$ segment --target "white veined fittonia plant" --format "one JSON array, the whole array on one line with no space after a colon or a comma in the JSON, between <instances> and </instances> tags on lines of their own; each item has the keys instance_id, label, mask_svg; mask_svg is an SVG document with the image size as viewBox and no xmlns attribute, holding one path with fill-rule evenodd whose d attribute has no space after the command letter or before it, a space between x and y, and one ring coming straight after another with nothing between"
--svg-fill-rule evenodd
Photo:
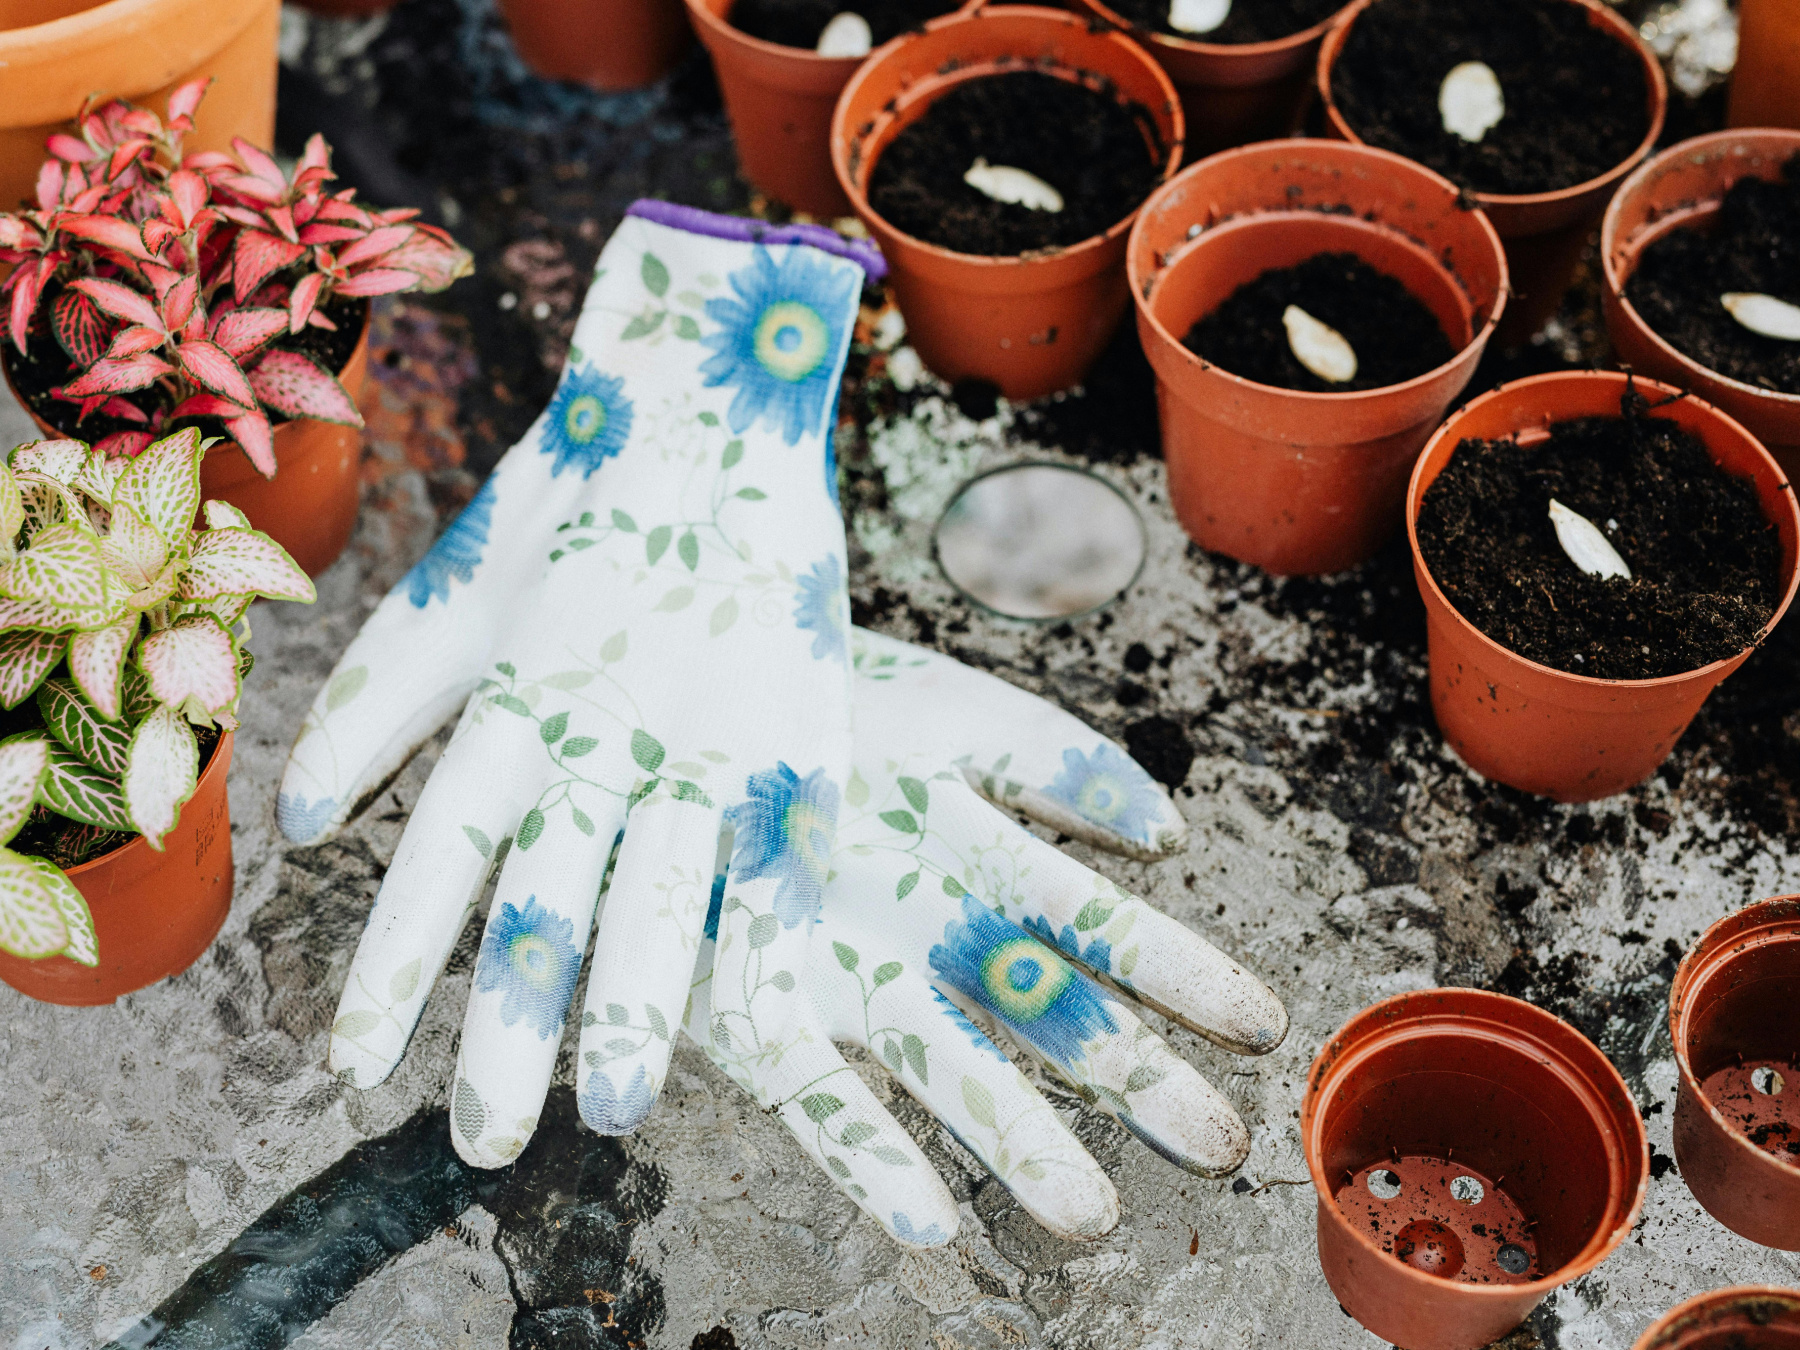
<instances>
[{"instance_id":1,"label":"white veined fittonia plant","mask_svg":"<svg viewBox=\"0 0 1800 1350\"><path fill-rule=\"evenodd\" d=\"M0 945L0 949L27 959L61 954L91 966L99 959L92 921L81 895L60 868L91 860L139 834L159 851L197 785L203 728L213 737L234 728L242 678L249 666L247 609L255 597L312 601L313 584L282 548L227 503L208 501L201 516L200 464L208 444L191 428L156 441L133 458L107 456L76 440L42 441L18 447L0 467Z\"/></svg>"}]
</instances>

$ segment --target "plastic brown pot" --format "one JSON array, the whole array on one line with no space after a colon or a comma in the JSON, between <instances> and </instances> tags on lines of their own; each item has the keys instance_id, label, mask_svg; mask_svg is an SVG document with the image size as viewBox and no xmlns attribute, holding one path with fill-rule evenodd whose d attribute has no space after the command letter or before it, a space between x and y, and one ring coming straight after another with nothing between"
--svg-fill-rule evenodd
<instances>
[{"instance_id":1,"label":"plastic brown pot","mask_svg":"<svg viewBox=\"0 0 1800 1350\"><path fill-rule=\"evenodd\" d=\"M0 981L37 1000L64 1005L102 1005L186 969L205 952L224 923L233 891L233 862L226 782L233 749L233 735L222 736L200 777L194 796L182 807L176 827L165 836L163 851L154 851L142 837L67 873L87 901L96 929L98 965L91 968L61 956L29 961L0 952Z\"/></svg>"},{"instance_id":2,"label":"plastic brown pot","mask_svg":"<svg viewBox=\"0 0 1800 1350\"><path fill-rule=\"evenodd\" d=\"M1301 1112L1302 1143L1318 1199L1318 1253L1328 1284L1342 1307L1368 1330L1406 1350L1475 1350L1506 1334L1555 1288L1596 1268L1629 1233L1641 1208L1648 1172L1648 1144L1635 1104L1616 1070L1595 1046L1555 1016L1516 999L1471 989L1435 989L1390 997L1356 1015L1323 1047L1310 1070Z\"/></svg>"},{"instance_id":3,"label":"plastic brown pot","mask_svg":"<svg viewBox=\"0 0 1800 1350\"><path fill-rule=\"evenodd\" d=\"M1724 1226L1756 1243L1800 1251L1800 896L1791 895L1758 902L1713 924L1683 960L1671 989L1670 1028L1679 1074L1674 1130L1676 1159L1683 1179L1704 1208Z\"/></svg>"},{"instance_id":4,"label":"plastic brown pot","mask_svg":"<svg viewBox=\"0 0 1800 1350\"><path fill-rule=\"evenodd\" d=\"M1680 1304L1652 1325L1634 1346L1634 1350L1800 1350L1800 1292L1765 1286L1726 1288L1703 1294Z\"/></svg>"},{"instance_id":5,"label":"plastic brown pot","mask_svg":"<svg viewBox=\"0 0 1800 1350\"><path fill-rule=\"evenodd\" d=\"M1496 338L1506 348L1517 346L1538 331L1556 313L1591 232L1620 181L1653 149L1663 126L1667 102L1667 85L1659 60L1639 38L1632 25L1598 0L1565 0L1584 8L1592 25L1630 47L1644 65L1649 105L1649 124L1643 141L1628 157L1601 176L1562 189L1538 194L1470 194L1492 221L1506 246L1513 300ZM1344 140L1360 140L1331 99L1331 71L1358 16L1377 0L1354 0L1321 44L1317 66L1317 89L1324 102L1329 133Z\"/></svg>"},{"instance_id":6,"label":"plastic brown pot","mask_svg":"<svg viewBox=\"0 0 1800 1350\"><path fill-rule=\"evenodd\" d=\"M669 72L694 39L681 0L500 0L500 8L520 58L539 76L583 84L597 90L627 90L649 85Z\"/></svg>"},{"instance_id":7,"label":"plastic brown pot","mask_svg":"<svg viewBox=\"0 0 1800 1350\"><path fill-rule=\"evenodd\" d=\"M1800 27L1790 0L1738 0L1739 52L1729 88L1727 124L1733 127L1777 127L1800 128Z\"/></svg>"},{"instance_id":8,"label":"plastic brown pot","mask_svg":"<svg viewBox=\"0 0 1800 1350\"><path fill-rule=\"evenodd\" d=\"M99 5L78 0L3 0L0 4L0 166L0 210L11 210L32 194L48 136L73 117L94 91L148 105L161 115L172 88L201 74L215 79L185 145L189 150L227 150L234 135L263 146L273 143L280 0L113 0Z\"/></svg>"},{"instance_id":9,"label":"plastic brown pot","mask_svg":"<svg viewBox=\"0 0 1800 1350\"><path fill-rule=\"evenodd\" d=\"M1211 43L1138 27L1099 0L1077 0L1079 8L1107 23L1129 32L1147 47L1176 85L1186 118L1186 153L1190 162L1231 147L1285 136L1292 130L1306 98L1322 38L1345 11L1341 9L1311 27L1279 39L1245 44Z\"/></svg>"},{"instance_id":10,"label":"plastic brown pot","mask_svg":"<svg viewBox=\"0 0 1800 1350\"><path fill-rule=\"evenodd\" d=\"M1708 226L1720 212L1723 196L1734 183L1748 176L1777 181L1786 160L1800 151L1800 130L1753 129L1725 131L1693 138L1661 153L1629 176L1609 205L1602 224L1603 301L1607 325L1619 362L1638 372L1691 390L1736 418L1763 442L1790 475L1800 475L1800 395L1785 394L1744 383L1712 370L1677 349L1657 333L1632 306L1624 292L1645 248L1677 229Z\"/></svg>"},{"instance_id":11,"label":"plastic brown pot","mask_svg":"<svg viewBox=\"0 0 1800 1350\"><path fill-rule=\"evenodd\" d=\"M1465 438L1494 439L1515 436L1526 446L1548 436L1551 423L1589 416L1616 417L1630 378L1621 372L1556 372L1504 384L1456 411L1432 437L1414 469L1405 504L1415 575L1427 612L1431 701L1440 732L1468 765L1492 780L1564 802L1592 801L1625 790L1650 775L1667 755L1712 689L1742 664L1752 649L1679 675L1643 680L1605 680L1566 673L1516 655L1482 633L1459 614L1432 578L1420 552L1416 524L1423 496ZM1779 623L1796 593L1800 514L1783 473L1766 451L1737 421L1696 398L1684 398L1656 412L1696 434L1725 471L1753 479L1763 510L1780 534L1785 586L1765 633ZM1680 391L1640 378L1634 387L1654 404Z\"/></svg>"},{"instance_id":12,"label":"plastic brown pot","mask_svg":"<svg viewBox=\"0 0 1800 1350\"><path fill-rule=\"evenodd\" d=\"M1187 169L1146 201L1128 242L1127 270L1143 347L1156 373L1161 428L1171 501L1186 532L1202 546L1283 574L1333 573L1367 559L1400 526L1407 477L1420 449L1472 375L1505 302L1507 268L1499 239L1482 213L1459 208L1455 185L1410 160L1368 146L1290 139L1223 152ZM1352 252L1401 282L1433 311L1459 352L1443 365L1406 383L1364 392L1336 394L1293 391L1254 383L1206 362L1181 344L1192 325L1258 274L1328 251Z\"/></svg>"},{"instance_id":13,"label":"plastic brown pot","mask_svg":"<svg viewBox=\"0 0 1800 1350\"><path fill-rule=\"evenodd\" d=\"M1012 257L981 257L958 253L902 234L872 209L865 193L868 179L883 150L937 98L964 81L1027 67L1094 85L1107 80L1118 95L1148 109L1164 148L1163 178L1171 177L1180 165L1184 123L1174 86L1149 54L1120 34L1096 30L1088 18L1030 5L970 9L929 23L922 32L904 35L874 52L845 88L833 116L830 150L839 185L882 249L911 343L928 368L950 383L970 376L993 381L1009 399L1038 398L1078 383L1109 340L1128 304L1123 258L1135 208L1105 232L1072 246Z\"/></svg>"}]
</instances>

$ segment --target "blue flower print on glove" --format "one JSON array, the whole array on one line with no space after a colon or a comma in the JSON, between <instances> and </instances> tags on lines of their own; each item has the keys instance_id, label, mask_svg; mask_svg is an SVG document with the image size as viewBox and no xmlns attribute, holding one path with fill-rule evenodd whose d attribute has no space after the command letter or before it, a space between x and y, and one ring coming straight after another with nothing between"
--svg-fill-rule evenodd
<instances>
[{"instance_id":1,"label":"blue flower print on glove","mask_svg":"<svg viewBox=\"0 0 1800 1350\"><path fill-rule=\"evenodd\" d=\"M479 952L476 971L476 988L483 992L502 990L501 1022L509 1027L523 1018L543 1040L560 1030L578 974L581 953L574 947L572 922L539 904L532 895L522 910L509 903L502 904L497 915L490 917Z\"/></svg>"},{"instance_id":2,"label":"blue flower print on glove","mask_svg":"<svg viewBox=\"0 0 1800 1350\"><path fill-rule=\"evenodd\" d=\"M1053 932L1050 923L1041 915L1026 917L1022 926L1046 944L1059 948L1070 957L1082 961L1092 969L1111 974L1112 957L1111 944L1103 937L1095 936L1083 950L1077 931L1072 924L1065 924L1059 933Z\"/></svg>"},{"instance_id":3,"label":"blue flower print on glove","mask_svg":"<svg viewBox=\"0 0 1800 1350\"><path fill-rule=\"evenodd\" d=\"M586 479L608 458L618 456L629 438L633 420L633 403L623 396L623 379L603 374L590 363L565 375L546 413L541 452L553 455L552 476L558 476L566 466L578 469Z\"/></svg>"},{"instance_id":4,"label":"blue flower print on glove","mask_svg":"<svg viewBox=\"0 0 1800 1350\"><path fill-rule=\"evenodd\" d=\"M746 799L729 813L735 832L732 871L735 880L749 881L767 877L779 880L772 911L783 926L790 929L817 916L829 863L840 799L839 788L819 768L802 780L785 762L773 769L751 773L746 786Z\"/></svg>"},{"instance_id":5,"label":"blue flower print on glove","mask_svg":"<svg viewBox=\"0 0 1800 1350\"><path fill-rule=\"evenodd\" d=\"M337 805L336 797L327 797L311 802L301 796L278 793L276 811L278 826L289 839L312 839L322 832L335 816Z\"/></svg>"},{"instance_id":6,"label":"blue flower print on glove","mask_svg":"<svg viewBox=\"0 0 1800 1350\"><path fill-rule=\"evenodd\" d=\"M936 989L931 989L932 996L944 1014L971 1042L976 1048L990 1053L1002 1063L1010 1063L1004 1052L999 1049L984 1032L955 1005Z\"/></svg>"},{"instance_id":7,"label":"blue flower print on glove","mask_svg":"<svg viewBox=\"0 0 1800 1350\"><path fill-rule=\"evenodd\" d=\"M708 300L705 314L721 327L701 341L716 353L699 367L706 387L736 386L737 392L727 414L731 430L741 433L761 417L791 445L819 430L829 408L835 404L843 343L842 318L860 275L853 269L840 269L808 248L790 247L778 265L767 247L757 246L751 265L729 275L736 297Z\"/></svg>"},{"instance_id":8,"label":"blue flower print on glove","mask_svg":"<svg viewBox=\"0 0 1800 1350\"><path fill-rule=\"evenodd\" d=\"M848 659L842 575L836 557L827 557L800 576L794 615L798 628L815 632L810 654L816 661L834 657L841 661Z\"/></svg>"},{"instance_id":9,"label":"blue flower print on glove","mask_svg":"<svg viewBox=\"0 0 1800 1350\"><path fill-rule=\"evenodd\" d=\"M607 1074L600 1071L592 1072L580 1090L578 1102L582 1119L599 1132L606 1134L628 1134L644 1122L654 1104L646 1069L640 1064L622 1092L616 1090Z\"/></svg>"},{"instance_id":10,"label":"blue flower print on glove","mask_svg":"<svg viewBox=\"0 0 1800 1350\"><path fill-rule=\"evenodd\" d=\"M1052 784L1042 789L1045 795L1066 804L1084 818L1130 839L1145 840L1151 823L1161 819L1163 799L1154 781L1137 763L1108 742L1099 742L1090 756L1070 747L1063 751L1063 767Z\"/></svg>"},{"instance_id":11,"label":"blue flower print on glove","mask_svg":"<svg viewBox=\"0 0 1800 1350\"><path fill-rule=\"evenodd\" d=\"M901 1241L920 1246L934 1246L943 1244L948 1237L936 1222L916 1228L906 1213L895 1210L892 1214L892 1225L894 1233Z\"/></svg>"},{"instance_id":12,"label":"blue flower print on glove","mask_svg":"<svg viewBox=\"0 0 1800 1350\"><path fill-rule=\"evenodd\" d=\"M490 477L429 550L404 577L401 583L413 606L423 609L433 597L447 602L452 580L465 584L472 580L475 569L480 563L487 542L495 496L495 479Z\"/></svg>"}]
</instances>

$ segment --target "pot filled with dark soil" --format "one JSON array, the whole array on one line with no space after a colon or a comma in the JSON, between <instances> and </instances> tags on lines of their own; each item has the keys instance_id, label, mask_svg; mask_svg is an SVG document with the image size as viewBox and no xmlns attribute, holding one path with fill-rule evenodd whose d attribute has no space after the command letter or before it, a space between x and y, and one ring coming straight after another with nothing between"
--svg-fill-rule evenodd
<instances>
[{"instance_id":1,"label":"pot filled with dark soil","mask_svg":"<svg viewBox=\"0 0 1800 1350\"><path fill-rule=\"evenodd\" d=\"M836 107L832 131L833 164L840 184L883 250L912 344L932 371L950 382L973 377L994 383L1009 398L1028 400L1078 383L1111 337L1128 304L1122 264L1127 233L1142 201L1179 166L1183 129L1181 109L1168 77L1141 47L1068 12L1023 6L977 9L934 22L878 51L854 76Z\"/></svg>"},{"instance_id":2,"label":"pot filled with dark soil","mask_svg":"<svg viewBox=\"0 0 1800 1350\"><path fill-rule=\"evenodd\" d=\"M1172 504L1186 531L1202 546L1283 574L1337 572L1371 556L1401 523L1406 480L1419 450L1472 374L1505 301L1506 269L1500 241L1482 213L1462 208L1454 185L1418 165L1370 147L1316 140L1270 142L1221 153L1189 168L1149 199L1131 235L1126 262L1143 346L1156 373L1161 429ZM1319 326L1348 346L1349 367L1320 365L1320 350L1346 357Z\"/></svg>"},{"instance_id":3,"label":"pot filled with dark soil","mask_svg":"<svg viewBox=\"0 0 1800 1350\"><path fill-rule=\"evenodd\" d=\"M1633 1350L1800 1350L1800 1291L1764 1286L1745 1286L1711 1291L1682 1303L1654 1323L1636 1343Z\"/></svg>"},{"instance_id":4,"label":"pot filled with dark soil","mask_svg":"<svg viewBox=\"0 0 1800 1350\"><path fill-rule=\"evenodd\" d=\"M1800 474L1800 326L1781 327L1783 317L1800 324L1800 308L1785 316L1782 306L1800 307L1800 131L1752 129L1714 133L1685 141L1655 157L1627 179L1608 208L1602 226L1603 300L1607 324L1618 361L1641 373L1689 389L1744 423L1791 474ZM1771 307L1757 295L1780 302Z\"/></svg>"},{"instance_id":5,"label":"pot filled with dark soil","mask_svg":"<svg viewBox=\"0 0 1800 1350\"><path fill-rule=\"evenodd\" d=\"M829 147L831 118L838 96L871 49L973 0L857 0L849 5L834 0L686 0L694 26L712 58L730 118L743 175L761 191L799 211L824 218L849 215L851 207L833 172Z\"/></svg>"},{"instance_id":6,"label":"pot filled with dark soil","mask_svg":"<svg viewBox=\"0 0 1800 1350\"><path fill-rule=\"evenodd\" d=\"M519 57L536 73L546 78L576 82L598 90L626 90L650 85L667 73L689 47L694 36L680 0L500 0L500 7Z\"/></svg>"},{"instance_id":7,"label":"pot filled with dark soil","mask_svg":"<svg viewBox=\"0 0 1800 1350\"><path fill-rule=\"evenodd\" d=\"M1307 95L1320 43L1331 25L1347 6L1347 0L1079 0L1082 8L1107 22L1130 30L1168 72L1179 91L1187 121L1186 149L1189 161L1238 145L1285 136L1291 132Z\"/></svg>"},{"instance_id":8,"label":"pot filled with dark soil","mask_svg":"<svg viewBox=\"0 0 1800 1350\"><path fill-rule=\"evenodd\" d=\"M1434 434L1413 472L1406 507L1415 574L1427 611L1432 705L1440 730L1466 764L1493 780L1562 801L1592 800L1625 790L1656 770L1714 686L1735 670L1785 613L1795 593L1800 517L1784 474L1753 436L1725 413L1667 386L1611 372L1562 372L1512 382L1471 401Z\"/></svg>"},{"instance_id":9,"label":"pot filled with dark soil","mask_svg":"<svg viewBox=\"0 0 1800 1350\"><path fill-rule=\"evenodd\" d=\"M1357 0L1321 45L1317 76L1331 134L1380 146L1423 163L1466 189L1490 217L1506 245L1514 298L1497 340L1511 348L1532 335L1556 312L1591 230L1620 180L1650 151L1661 131L1667 87L1660 64L1629 23L1596 0Z\"/></svg>"},{"instance_id":10,"label":"pot filled with dark soil","mask_svg":"<svg viewBox=\"0 0 1800 1350\"><path fill-rule=\"evenodd\" d=\"M1555 1288L1594 1269L1628 1236L1643 1203L1649 1158L1642 1121L1627 1087L1606 1057L1570 1025L1520 1000L1472 989L1435 989L1397 995L1358 1013L1325 1045L1311 1067L1301 1109L1302 1143L1316 1194L1319 1256L1328 1284L1343 1309L1374 1334L1406 1350L1475 1350L1505 1335Z\"/></svg>"},{"instance_id":11,"label":"pot filled with dark soil","mask_svg":"<svg viewBox=\"0 0 1800 1350\"><path fill-rule=\"evenodd\" d=\"M1790 0L1738 0L1738 53L1730 84L1727 123L1731 127L1778 127L1800 130L1800 32Z\"/></svg>"},{"instance_id":12,"label":"pot filled with dark soil","mask_svg":"<svg viewBox=\"0 0 1800 1350\"><path fill-rule=\"evenodd\" d=\"M1712 925L1692 948L1677 971L1670 995L1670 1028L1679 1074L1673 1145L1681 1174L1697 1200L1721 1224L1751 1241L1786 1250L1800 1250L1800 895L1758 901ZM1790 1326L1794 1350L1800 1350L1800 1294Z\"/></svg>"}]
</instances>

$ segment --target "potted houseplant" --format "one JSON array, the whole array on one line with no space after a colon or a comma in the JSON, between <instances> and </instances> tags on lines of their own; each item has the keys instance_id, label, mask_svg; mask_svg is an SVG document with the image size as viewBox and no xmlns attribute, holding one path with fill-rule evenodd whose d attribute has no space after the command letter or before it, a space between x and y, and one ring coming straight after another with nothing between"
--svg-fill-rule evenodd
<instances>
[{"instance_id":1,"label":"potted houseplant","mask_svg":"<svg viewBox=\"0 0 1800 1350\"><path fill-rule=\"evenodd\" d=\"M1800 1291L1766 1286L1742 1286L1711 1291L1685 1301L1656 1321L1635 1344L1634 1350L1790 1350L1800 1342Z\"/></svg>"},{"instance_id":2,"label":"potted houseplant","mask_svg":"<svg viewBox=\"0 0 1800 1350\"><path fill-rule=\"evenodd\" d=\"M33 997L60 1003L101 1004L186 967L210 944L229 908L232 876L225 784L243 672L248 669L246 609L255 596L310 602L313 585L282 548L226 503L206 502L200 530L202 437L190 427L153 443L133 457L112 456L74 440L36 442L16 449L0 472L0 780L0 957L0 979Z\"/></svg>"},{"instance_id":3,"label":"potted houseplant","mask_svg":"<svg viewBox=\"0 0 1800 1350\"><path fill-rule=\"evenodd\" d=\"M1360 145L1290 139L1229 150L1193 165L1151 196L1130 233L1126 265L1143 347L1156 374L1161 430L1172 505L1188 534L1203 546L1284 574L1330 573L1366 560L1401 523L1406 480L1419 450L1470 378L1505 304L1507 268L1499 240L1483 213L1464 209L1455 185L1398 155ZM1336 384L1296 364L1283 323L1290 302L1347 337L1360 364Z\"/></svg>"},{"instance_id":4,"label":"potted houseplant","mask_svg":"<svg viewBox=\"0 0 1800 1350\"><path fill-rule=\"evenodd\" d=\"M601 91L635 89L653 83L671 69L691 44L693 35L680 0L500 0L500 9L521 60L543 78L576 82Z\"/></svg>"},{"instance_id":5,"label":"potted houseplant","mask_svg":"<svg viewBox=\"0 0 1800 1350\"><path fill-rule=\"evenodd\" d=\"M1468 189L1506 243L1513 298L1497 338L1506 347L1518 346L1554 315L1594 224L1620 180L1651 151L1661 131L1668 95L1662 67L1631 24L1599 0L1521 0L1498 6L1483 0L1356 0L1320 47L1316 78L1331 135L1381 146L1423 163Z\"/></svg>"},{"instance_id":6,"label":"potted houseplant","mask_svg":"<svg viewBox=\"0 0 1800 1350\"><path fill-rule=\"evenodd\" d=\"M0 215L0 260L18 264L0 284L0 310L7 318L0 362L14 391L49 436L88 436L104 454L130 456L156 437L187 424L236 442L242 453L213 450L205 469L206 491L244 511L314 575L332 561L348 538L357 509L360 417L353 399L365 369L368 296L418 289L441 289L470 268L469 257L440 230L412 219L416 212L365 210L349 189L331 192L328 147L314 135L290 177L267 154L239 138L231 152L183 153L183 142L206 86L195 81L171 95L168 120L116 100L85 109L76 131L51 136L31 208Z\"/></svg>"},{"instance_id":7,"label":"potted houseplant","mask_svg":"<svg viewBox=\"0 0 1800 1350\"><path fill-rule=\"evenodd\" d=\"M1028 6L971 8L932 22L875 52L843 89L832 122L832 161L841 187L883 251L910 340L925 364L944 379L984 378L1015 400L1042 396L1076 384L1101 352L1129 303L1122 264L1127 232L1142 200L1180 165L1184 122L1169 77L1140 46L1068 12Z\"/></svg>"},{"instance_id":8,"label":"potted houseplant","mask_svg":"<svg viewBox=\"0 0 1800 1350\"><path fill-rule=\"evenodd\" d=\"M1431 701L1439 729L1466 763L1489 778L1562 801L1588 801L1623 791L1654 772L1709 694L1785 614L1796 589L1800 515L1784 473L1752 435L1724 413L1671 387L1617 373L1586 371L1537 376L1500 386L1455 412L1427 443L1409 482L1406 511L1415 574L1427 613Z\"/></svg>"},{"instance_id":9,"label":"potted houseplant","mask_svg":"<svg viewBox=\"0 0 1800 1350\"><path fill-rule=\"evenodd\" d=\"M1792 215L1800 192L1800 130L1752 128L1718 132L1681 142L1643 165L1621 185L1602 221L1603 305L1617 359L1635 371L1691 390L1739 420L1759 438L1790 474L1800 474L1800 342L1769 334L1767 322L1741 309L1760 332L1736 318L1726 300L1781 291L1776 300L1800 301L1790 259L1800 247L1800 225Z\"/></svg>"}]
</instances>

